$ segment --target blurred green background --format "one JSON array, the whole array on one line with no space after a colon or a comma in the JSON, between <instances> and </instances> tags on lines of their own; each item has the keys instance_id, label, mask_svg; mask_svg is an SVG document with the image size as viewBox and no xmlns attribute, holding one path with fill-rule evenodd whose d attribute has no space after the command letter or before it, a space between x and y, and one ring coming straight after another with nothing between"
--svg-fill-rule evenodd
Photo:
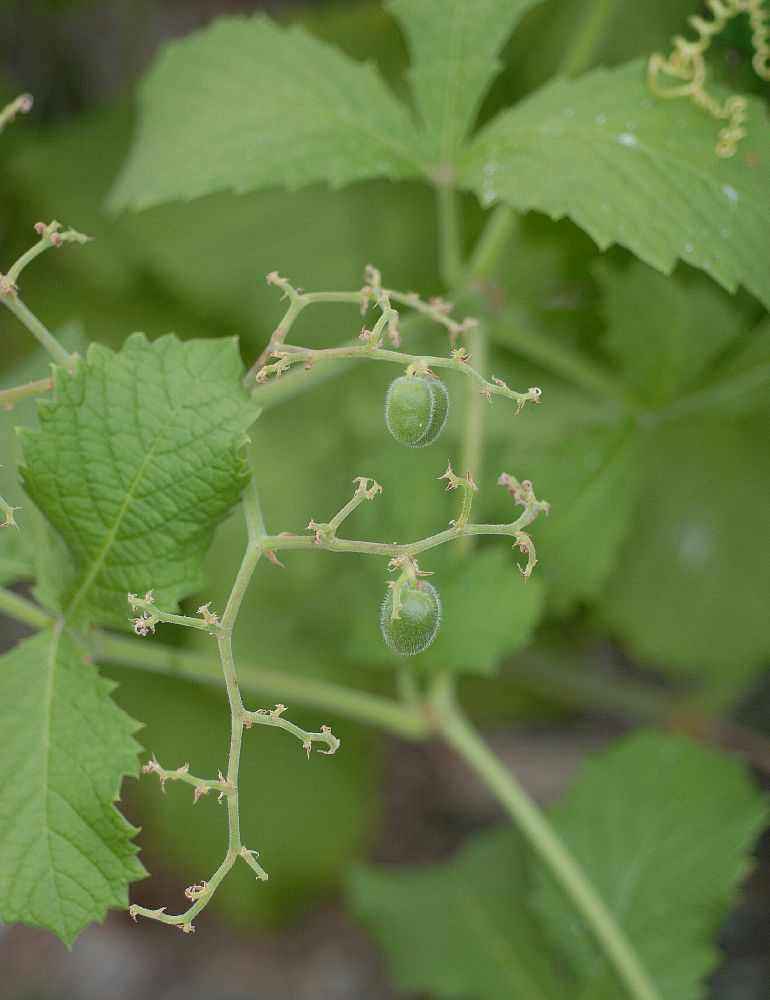
<instances>
[{"instance_id":1,"label":"blurred green background","mask_svg":"<svg viewBox=\"0 0 770 1000\"><path fill-rule=\"evenodd\" d=\"M517 416L499 399L490 407L477 510L479 520L511 519L511 500L493 484L502 469L532 480L553 511L532 529L541 563L527 587L514 571L506 545L485 541L470 560L442 548L425 560L446 601L448 622L422 668L448 663L468 674L461 689L472 712L524 766L534 757L530 784L541 798L561 787L583 750L635 722L672 725L739 751L764 772L770 765L769 689L762 675L768 656L767 498L769 494L767 383L749 375L770 365L770 325L760 305L743 291L731 297L703 275L683 266L666 279L618 248L603 255L574 225L533 215L521 220L497 283L502 307L489 369L517 389L540 384L545 402ZM395 90L404 94L405 47L396 25L376 4L35 0L0 5L0 102L30 90L36 108L1 136L0 259L7 265L30 244L33 222L55 218L95 237L94 243L49 254L24 275L24 300L53 328L71 327L70 336L117 346L133 330L203 337L239 334L246 364L253 362L281 315L282 304L263 276L275 269L305 289L357 288L368 262L376 263L390 288L440 294L432 193L422 185L367 182L334 193L322 187L239 196L219 195L112 218L101 207L131 142L134 84L161 44L226 13L264 10L281 19L297 18L357 58L374 59ZM231 930L211 932L222 951L259 957L273 992L231 995L369 997L393 996L376 958L342 915L338 886L350 861L368 852L395 862L440 856L497 814L432 748L403 748L350 722L292 709L292 719L311 728L326 721L343 735L344 753L307 762L294 743L267 732L250 733L242 761L244 826L272 874L266 888L236 867L209 910ZM414 539L441 529L457 509L438 481L449 457L457 465L465 395L462 379L449 382L452 406L448 433L428 449L409 453L388 437L381 414L385 390L395 371L378 365L355 368L260 416L250 445L269 530L302 531L309 519L326 520L349 498L353 476L375 476L385 491L349 521L353 537ZM376 626L386 576L379 560L298 552L286 556L287 569L260 567L242 612L235 651L244 661L389 692L392 662ZM225 820L212 800L194 807L179 787L164 795L146 778L125 788L125 812L140 826L144 862L154 877L134 890L143 903L160 906L217 864ZM225 763L227 719L221 692L113 667L120 703L145 725L139 740L164 762L189 760L194 773L210 773ZM582 9L578 0L549 0L530 13L505 50L505 67L485 103L480 120L531 92L553 73ZM63 968L64 993L31 966L39 934L0 930L0 952L10 964L12 996L129 996L148 985L125 972L132 989L92 977L86 933L71 956L46 943L52 968ZM639 4L618 1L597 61L608 66L662 48L698 4L676 0ZM759 891L748 938L737 921L730 965L714 979L713 997L760 997L769 965L760 955L770 904ZM237 515L221 528L208 558L206 590L189 602L223 607L245 537ZM343 342L359 331L356 309L320 306L304 313L291 339L313 347ZM46 374L26 332L5 314L0 316L0 384ZM747 28L737 21L719 41L714 61L733 87L761 90L746 69ZM13 504L21 497L12 473L14 424L35 421L33 404L0 419L0 492ZM124 944L124 919L95 932L118 968L128 970L137 943L161 961L146 928ZM588 388L548 357L550 343L565 357L599 367L634 405ZM351 972L331 993L309 992L316 955ZM422 326L407 345L410 350L443 351L442 333ZM469 245L483 223L476 200L466 197L464 234ZM152 979L153 996L197 995L186 978L173 987ZM522 343L504 310L512 303L536 338ZM188 942L170 941L177 964L200 962ZM295 969L280 979L282 948ZM14 557L6 540L0 574ZM166 629L164 642L191 641ZM722 396L713 387L732 377Z\"/></svg>"}]
</instances>

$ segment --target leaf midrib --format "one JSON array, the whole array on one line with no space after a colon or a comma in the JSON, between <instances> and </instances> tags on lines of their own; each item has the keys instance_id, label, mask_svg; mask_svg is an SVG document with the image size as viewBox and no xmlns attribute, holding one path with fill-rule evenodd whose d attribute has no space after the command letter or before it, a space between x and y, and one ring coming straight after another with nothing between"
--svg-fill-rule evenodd
<instances>
[{"instance_id":1,"label":"leaf midrib","mask_svg":"<svg viewBox=\"0 0 770 1000\"><path fill-rule=\"evenodd\" d=\"M69 620L90 589L94 581L104 565L116 539L117 534L128 511L130 504L143 477L149 461L154 456L159 443L162 439L171 423L184 406L185 402L180 402L171 409L167 418L159 430L144 457L130 486L127 491L122 504L99 552L84 579L64 613L65 620ZM195 384L200 383L200 378L195 378Z\"/></svg>"}]
</instances>

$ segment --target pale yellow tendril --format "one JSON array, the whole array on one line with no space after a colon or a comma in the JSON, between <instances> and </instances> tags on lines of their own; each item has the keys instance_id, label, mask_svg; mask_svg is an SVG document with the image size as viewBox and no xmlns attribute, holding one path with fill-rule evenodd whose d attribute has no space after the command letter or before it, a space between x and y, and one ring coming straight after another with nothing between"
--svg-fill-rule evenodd
<instances>
[{"instance_id":1,"label":"pale yellow tendril","mask_svg":"<svg viewBox=\"0 0 770 1000\"><path fill-rule=\"evenodd\" d=\"M658 52L652 55L649 62L647 80L652 91L660 97L673 98L687 96L716 120L726 121L726 125L720 130L715 150L718 156L728 158L735 154L738 142L748 134L744 126L747 118L748 102L743 95L732 95L722 103L705 89L707 70L704 56L713 38L721 33L729 20L743 13L747 13L752 31L752 45L754 49L752 64L755 71L762 79L770 80L770 16L762 0L704 0L714 19L710 21L694 14L686 19L698 36L694 41L678 35L672 39L673 52L666 58ZM670 79L682 81L678 86L660 80L661 74Z\"/></svg>"}]
</instances>

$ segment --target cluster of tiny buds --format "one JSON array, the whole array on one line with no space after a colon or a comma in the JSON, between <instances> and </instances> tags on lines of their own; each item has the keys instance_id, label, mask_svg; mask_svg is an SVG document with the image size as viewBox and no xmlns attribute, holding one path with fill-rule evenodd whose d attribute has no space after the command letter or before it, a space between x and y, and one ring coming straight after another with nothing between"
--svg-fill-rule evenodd
<instances>
[{"instance_id":1,"label":"cluster of tiny buds","mask_svg":"<svg viewBox=\"0 0 770 1000\"><path fill-rule=\"evenodd\" d=\"M379 336L375 331L362 327L357 338L372 349L377 350L382 347L382 342Z\"/></svg>"},{"instance_id":2,"label":"cluster of tiny buds","mask_svg":"<svg viewBox=\"0 0 770 1000\"><path fill-rule=\"evenodd\" d=\"M276 286L285 290L291 284L287 278L283 277L276 271L271 271L266 276L266 284Z\"/></svg>"},{"instance_id":3,"label":"cluster of tiny buds","mask_svg":"<svg viewBox=\"0 0 770 1000\"><path fill-rule=\"evenodd\" d=\"M135 634L142 637L146 637L150 633L155 633L155 626L159 620L152 610L153 591L149 590L143 599L138 598L135 594L129 593L128 598L128 602L132 610L142 610L142 614L137 617L129 619Z\"/></svg>"},{"instance_id":4,"label":"cluster of tiny buds","mask_svg":"<svg viewBox=\"0 0 770 1000\"><path fill-rule=\"evenodd\" d=\"M198 628L202 626L194 620L173 615L169 616L159 610L154 603L153 590L148 590L143 599L132 593L128 593L128 603L133 611L141 610L141 616L129 619L135 634L144 637L151 633L155 634L155 626L162 621L170 621L180 624L193 625ZM218 615L210 610L210 602L197 608L197 614L201 616L203 628L210 626L212 636L219 629L220 623Z\"/></svg>"},{"instance_id":5,"label":"cluster of tiny buds","mask_svg":"<svg viewBox=\"0 0 770 1000\"><path fill-rule=\"evenodd\" d=\"M0 511L5 517L5 521L0 524L0 528L7 527L14 527L18 529L18 525L14 517L15 512L21 509L20 507L12 506L8 504L0 496Z\"/></svg>"},{"instance_id":6,"label":"cluster of tiny buds","mask_svg":"<svg viewBox=\"0 0 770 1000\"><path fill-rule=\"evenodd\" d=\"M506 487L508 493L513 497L516 504L524 506L536 500L532 482L525 479L520 482L513 476L504 472L498 478L498 485ZM543 501L544 508L547 512L548 507L547 503Z\"/></svg>"},{"instance_id":7,"label":"cluster of tiny buds","mask_svg":"<svg viewBox=\"0 0 770 1000\"><path fill-rule=\"evenodd\" d=\"M470 469L467 470L465 478L459 477L454 473L450 462L445 472L438 479L447 479L448 481L445 491L448 491L456 489L461 486L465 489L469 489L473 492L478 492L478 488L473 479Z\"/></svg>"}]
</instances>

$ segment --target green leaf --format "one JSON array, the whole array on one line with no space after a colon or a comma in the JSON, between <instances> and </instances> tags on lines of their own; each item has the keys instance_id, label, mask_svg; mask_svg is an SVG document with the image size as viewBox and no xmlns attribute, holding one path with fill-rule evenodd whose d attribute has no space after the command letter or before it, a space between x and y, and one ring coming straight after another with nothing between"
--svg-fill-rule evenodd
<instances>
[{"instance_id":1,"label":"green leaf","mask_svg":"<svg viewBox=\"0 0 770 1000\"><path fill-rule=\"evenodd\" d=\"M0 755L4 763L3 791L0 797L0 916L5 923L20 921L54 931L68 946L89 923L103 920L108 908L127 907L127 883L145 876L130 839L137 832L114 807L123 775L136 774L137 745L132 736L138 725L111 701L112 684L101 678L93 666L84 662L75 644L57 629L30 638L0 659Z\"/></svg>"},{"instance_id":2,"label":"green leaf","mask_svg":"<svg viewBox=\"0 0 770 1000\"><path fill-rule=\"evenodd\" d=\"M506 40L525 13L541 0L389 0L388 8L403 26L409 45L412 63L409 75L416 104L419 110L427 160L434 165L451 164L473 124L485 93L501 66L499 54Z\"/></svg>"},{"instance_id":3,"label":"green leaf","mask_svg":"<svg viewBox=\"0 0 770 1000\"><path fill-rule=\"evenodd\" d=\"M54 399L39 404L40 431L22 430L24 488L68 544L78 575L59 599L68 616L95 617L106 623L125 624L128 614L127 593L154 589L159 606L169 607L201 585L200 563L215 527L231 509L245 483L244 463L237 453L256 412L240 382L241 365L234 339L181 342L171 334L150 344L142 334L132 334L118 354L94 344L72 378L56 369Z\"/></svg>"},{"instance_id":4,"label":"green leaf","mask_svg":"<svg viewBox=\"0 0 770 1000\"><path fill-rule=\"evenodd\" d=\"M520 997L529 1000L555 1000L565 995L551 973L547 946L536 918L527 904L528 890L527 851L519 838L506 829L472 838L457 856L441 864L393 870L362 866L353 871L349 885L349 900L353 913L373 933L385 953L397 987L404 991L424 993L449 1000L499 1000L503 997Z\"/></svg>"},{"instance_id":5,"label":"green leaf","mask_svg":"<svg viewBox=\"0 0 770 1000\"><path fill-rule=\"evenodd\" d=\"M561 614L579 601L593 600L600 596L615 566L621 546L629 531L639 487L638 438L632 426L622 423L618 426L600 427L573 434L566 430L561 440L549 445L526 445L509 452L505 460L510 472L533 481L537 497L552 504L549 516L540 516L530 531L539 558L535 574L546 584L548 605ZM511 499L506 496L495 501L494 517L503 517Z\"/></svg>"},{"instance_id":6,"label":"green leaf","mask_svg":"<svg viewBox=\"0 0 770 1000\"><path fill-rule=\"evenodd\" d=\"M486 674L494 673L502 656L518 651L527 645L543 611L544 595L541 581L534 577L525 582L517 568L518 549L514 555L507 539L495 539L493 546L482 551L470 560L460 562L448 573L431 578L440 591L443 610L442 624L433 644L414 661L416 667L430 671L446 670ZM424 560L426 567L430 561L427 553Z\"/></svg>"},{"instance_id":7,"label":"green leaf","mask_svg":"<svg viewBox=\"0 0 770 1000\"><path fill-rule=\"evenodd\" d=\"M766 805L736 760L680 739L645 731L588 760L566 799L550 811L551 820L633 944L664 1000L692 1000L702 996L701 983L720 958L714 939L748 864L746 854L766 821ZM594 944L592 936L555 883L543 872L534 902L554 946L566 955L580 988L573 995L599 1000L618 1000L620 988Z\"/></svg>"},{"instance_id":8,"label":"green leaf","mask_svg":"<svg viewBox=\"0 0 770 1000\"><path fill-rule=\"evenodd\" d=\"M603 294L603 312L607 329L605 344L623 371L625 381L646 404L656 408L696 383L701 373L745 327L744 317L727 297L715 287L702 281L686 281L681 273L668 278L635 260L627 269L603 261L593 270Z\"/></svg>"},{"instance_id":9,"label":"green leaf","mask_svg":"<svg viewBox=\"0 0 770 1000\"><path fill-rule=\"evenodd\" d=\"M17 463L21 456L16 430L19 425L36 427L38 423L35 399L28 398L14 404L10 411L0 411L0 488L9 503L20 508L16 515L20 530L0 530L0 585L37 578L36 597L48 603L40 589L41 579L45 590L45 582L49 577L49 568L57 574L66 569L66 561L54 571L53 566L58 554L53 534L23 490L17 474ZM0 374L0 390L51 376L51 360L41 347L23 362ZM82 353L86 346L79 324L72 323L54 330L56 337L68 351Z\"/></svg>"},{"instance_id":10,"label":"green leaf","mask_svg":"<svg viewBox=\"0 0 770 1000\"><path fill-rule=\"evenodd\" d=\"M266 18L221 19L205 30L167 46L148 75L141 89L142 115L132 154L110 197L111 208L145 208L165 201L193 198L220 190L241 192L277 185L293 188L324 180L336 187L365 178L383 176L393 179L420 175L419 140L411 118L370 65L358 63L297 27L282 29Z\"/></svg>"},{"instance_id":11,"label":"green leaf","mask_svg":"<svg viewBox=\"0 0 770 1000\"><path fill-rule=\"evenodd\" d=\"M767 808L740 765L733 759L678 738L644 732L589 760L565 800L549 811L554 826L633 943L664 1000L696 1000L698 985L719 958L713 940L747 866L746 854L765 823ZM383 947L399 988L454 1000L497 1000L501 997L618 999L622 992L583 921L542 864L512 829L508 828L472 838L456 858L436 865L391 871L364 865L352 873L349 889L350 907ZM555 980L552 970L557 956L569 981ZM687 891L672 892L672 885L683 885Z\"/></svg>"},{"instance_id":12,"label":"green leaf","mask_svg":"<svg viewBox=\"0 0 770 1000\"><path fill-rule=\"evenodd\" d=\"M766 316L755 328L747 332L735 345L735 349L719 366L714 373L714 379L699 391L679 401L676 412L682 415L718 406L720 412L743 413L754 410L759 411L766 407L768 386L770 382L770 317Z\"/></svg>"},{"instance_id":13,"label":"green leaf","mask_svg":"<svg viewBox=\"0 0 770 1000\"><path fill-rule=\"evenodd\" d=\"M601 609L608 624L635 656L665 669L707 672L712 683L719 681L738 692L741 681L762 663L770 651L766 609L770 606L770 575L766 558L770 543L767 498L770 493L770 468L767 462L768 421L764 414L746 420L703 418L667 424L651 434L640 456L640 470L647 500L639 506Z\"/></svg>"},{"instance_id":14,"label":"green leaf","mask_svg":"<svg viewBox=\"0 0 770 1000\"><path fill-rule=\"evenodd\" d=\"M685 100L658 99L647 89L643 63L636 61L612 70L597 70L576 80L557 79L511 110L504 112L481 132L461 160L459 181L476 193L485 206L501 200L521 210L537 209L556 219L568 214L603 249L617 242L659 271L670 272L678 259L707 272L714 280L732 292L741 283L766 305L770 305L770 272L765 264L770 254L770 204L763 165L770 162L770 132L761 102L751 100L746 137L731 160L717 158L714 149L720 124Z\"/></svg>"}]
</instances>

